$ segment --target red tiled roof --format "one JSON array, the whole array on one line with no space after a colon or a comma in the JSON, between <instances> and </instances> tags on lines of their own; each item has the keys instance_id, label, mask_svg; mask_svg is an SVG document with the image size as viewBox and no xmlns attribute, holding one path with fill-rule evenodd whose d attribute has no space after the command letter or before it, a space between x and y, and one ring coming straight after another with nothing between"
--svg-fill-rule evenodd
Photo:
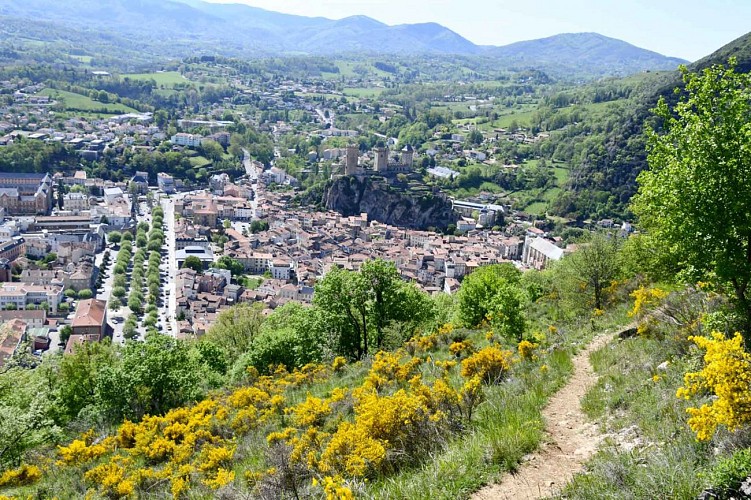
<instances>
[{"instance_id":1,"label":"red tiled roof","mask_svg":"<svg viewBox=\"0 0 751 500\"><path fill-rule=\"evenodd\" d=\"M107 302L95 299L87 299L79 302L75 316L72 322L72 327L87 327L94 326L99 327L103 326L106 310Z\"/></svg>"}]
</instances>

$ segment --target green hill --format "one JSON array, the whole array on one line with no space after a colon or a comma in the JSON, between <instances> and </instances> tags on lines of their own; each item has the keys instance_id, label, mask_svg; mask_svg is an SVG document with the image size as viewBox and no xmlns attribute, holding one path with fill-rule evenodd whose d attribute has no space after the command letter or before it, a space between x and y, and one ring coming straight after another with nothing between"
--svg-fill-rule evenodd
<instances>
[{"instance_id":1,"label":"green hill","mask_svg":"<svg viewBox=\"0 0 751 500\"><path fill-rule=\"evenodd\" d=\"M658 127L650 112L662 96L672 105L680 98L673 90L683 86L679 71L669 72L650 72L620 80L608 79L552 97L537 111L538 121L532 125L551 132L550 144L545 146L554 159L569 163L572 167L572 174L567 187L553 203L552 210L556 214L576 218L629 217L628 204L636 189L636 177L647 165L646 155L645 123ZM740 71L751 71L751 33L734 41L688 67L693 72L714 64L727 64L729 57L735 57ZM608 113L592 113L585 106L596 102L612 102L619 105L608 108ZM586 105L574 114L573 103Z\"/></svg>"}]
</instances>

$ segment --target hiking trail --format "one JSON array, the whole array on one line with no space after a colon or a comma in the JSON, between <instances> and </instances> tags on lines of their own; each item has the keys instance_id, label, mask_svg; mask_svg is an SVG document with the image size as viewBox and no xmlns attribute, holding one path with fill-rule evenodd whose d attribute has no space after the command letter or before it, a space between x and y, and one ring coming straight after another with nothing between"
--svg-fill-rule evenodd
<instances>
[{"instance_id":1,"label":"hiking trail","mask_svg":"<svg viewBox=\"0 0 751 500\"><path fill-rule=\"evenodd\" d=\"M618 333L606 332L597 336L581 351L572 359L573 371L571 378L559 391L552 396L542 413L545 424L545 436L541 445L537 450L523 458L521 463L515 473L505 473L499 482L488 485L471 496L472 500L486 500L509 499L519 500L545 498L556 494L582 469L585 462L594 455L603 437L595 423L590 422L582 410L580 403L587 390L597 382L598 378L589 361L590 354L605 346L616 337Z\"/></svg>"}]
</instances>

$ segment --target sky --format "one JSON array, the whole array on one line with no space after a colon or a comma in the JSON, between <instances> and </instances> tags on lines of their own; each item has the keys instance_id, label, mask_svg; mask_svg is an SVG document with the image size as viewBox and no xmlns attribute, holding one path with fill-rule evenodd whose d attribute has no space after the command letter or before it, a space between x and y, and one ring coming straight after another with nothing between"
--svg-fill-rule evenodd
<instances>
[{"instance_id":1,"label":"sky","mask_svg":"<svg viewBox=\"0 0 751 500\"><path fill-rule=\"evenodd\" d=\"M670 56L679 57L692 61L699 59L751 30L751 1L746 0L279 0L208 0L213 2L242 3L279 12L308 16L319 16L335 19L356 15L365 15L391 25L404 23L437 22L449 28L473 42L482 45L501 45L563 33L580 32L595 32Z\"/></svg>"}]
</instances>

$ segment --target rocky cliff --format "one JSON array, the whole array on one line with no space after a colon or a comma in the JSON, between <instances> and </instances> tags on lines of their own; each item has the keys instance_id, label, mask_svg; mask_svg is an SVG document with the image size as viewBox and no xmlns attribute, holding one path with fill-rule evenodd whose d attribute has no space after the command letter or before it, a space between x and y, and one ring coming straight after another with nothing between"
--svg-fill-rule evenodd
<instances>
[{"instance_id":1,"label":"rocky cliff","mask_svg":"<svg viewBox=\"0 0 751 500\"><path fill-rule=\"evenodd\" d=\"M426 229L430 227L443 229L457 221L458 216L453 210L450 201L439 195L431 193L427 188L420 189L398 188L387 185L381 180L368 177L363 178L353 177L342 177L333 181L324 191L321 205L330 210L336 211L345 216L357 215L367 213L369 219L396 226L414 229Z\"/></svg>"}]
</instances>

